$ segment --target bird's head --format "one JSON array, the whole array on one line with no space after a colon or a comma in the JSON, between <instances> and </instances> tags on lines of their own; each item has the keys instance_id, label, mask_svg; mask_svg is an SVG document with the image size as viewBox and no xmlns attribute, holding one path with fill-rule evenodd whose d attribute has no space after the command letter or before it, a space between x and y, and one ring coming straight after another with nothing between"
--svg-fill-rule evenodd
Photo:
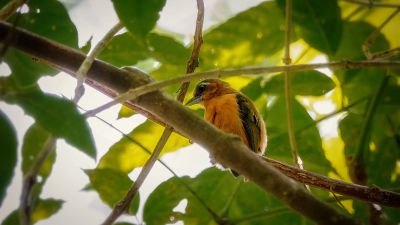
<instances>
[{"instance_id":1,"label":"bird's head","mask_svg":"<svg viewBox=\"0 0 400 225\"><path fill-rule=\"evenodd\" d=\"M235 92L234 91L229 85L229 84L223 81L216 79L207 79L198 83L194 89L193 98L189 100L189 101L185 104L189 106L194 104L201 103L215 97L220 96L224 94L231 93Z\"/></svg>"}]
</instances>

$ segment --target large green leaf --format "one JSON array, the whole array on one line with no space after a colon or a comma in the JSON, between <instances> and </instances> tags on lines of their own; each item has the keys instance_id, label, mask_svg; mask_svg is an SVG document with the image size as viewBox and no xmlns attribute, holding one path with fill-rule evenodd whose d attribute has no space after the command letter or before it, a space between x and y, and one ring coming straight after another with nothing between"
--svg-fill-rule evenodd
<instances>
[{"instance_id":1,"label":"large green leaf","mask_svg":"<svg viewBox=\"0 0 400 225\"><path fill-rule=\"evenodd\" d=\"M170 37L162 35L155 33L150 33L148 39L150 45L152 49L152 56L156 59L162 63L175 65L185 65L190 56L190 52L188 48L184 47L181 43Z\"/></svg>"},{"instance_id":2,"label":"large green leaf","mask_svg":"<svg viewBox=\"0 0 400 225\"><path fill-rule=\"evenodd\" d=\"M43 93L36 87L21 89L13 87L6 82L3 83L0 83L0 90L4 91L6 95L0 96L5 100L11 103L15 103L22 107L26 113L34 117L38 125L50 132L57 137L65 138L67 142L81 150L89 156L96 159L96 150L94 144L93 138L85 117L78 111L74 103L64 98L56 97L58 96Z\"/></svg>"},{"instance_id":3,"label":"large green leaf","mask_svg":"<svg viewBox=\"0 0 400 225\"><path fill-rule=\"evenodd\" d=\"M341 60L345 59L350 60L358 60L365 59L365 56L363 52L361 47L369 36L371 34L376 31L377 28L365 22L347 22L349 21L343 23L343 31L341 40L340 45L336 53L332 58L334 60ZM389 44L385 37L381 34L379 34L373 45L371 47L371 51L374 52L386 50L389 48Z\"/></svg>"},{"instance_id":4,"label":"large green leaf","mask_svg":"<svg viewBox=\"0 0 400 225\"><path fill-rule=\"evenodd\" d=\"M130 33L127 32L122 34L116 35L102 52L99 56L100 59L119 67L124 66L131 66L136 64L140 60L145 59L150 56L150 51L146 43L146 42Z\"/></svg>"},{"instance_id":5,"label":"large green leaf","mask_svg":"<svg viewBox=\"0 0 400 225\"><path fill-rule=\"evenodd\" d=\"M102 52L99 57L99 58L116 66L131 66L136 64L140 61L150 58L153 58L162 63L174 65L185 65L190 55L190 51L177 41L170 37L155 33L151 33L148 35L148 39L144 40L132 34L127 32L114 37L110 43Z\"/></svg>"},{"instance_id":6,"label":"large green leaf","mask_svg":"<svg viewBox=\"0 0 400 225\"><path fill-rule=\"evenodd\" d=\"M266 123L268 134L268 142L267 149L265 154L270 157L290 164L293 162L293 158L291 154L288 136L287 119L287 113L285 105L285 101L283 96L278 96L268 108ZM333 170L330 163L326 158L322 146L321 138L317 128L315 125L296 133L298 152L303 162L303 166L307 170L326 175ZM292 101L292 106L294 125L295 131L302 129L304 127L308 126L314 122L304 107L294 98Z\"/></svg>"},{"instance_id":7,"label":"large green leaf","mask_svg":"<svg viewBox=\"0 0 400 225\"><path fill-rule=\"evenodd\" d=\"M130 32L136 35L144 37L152 30L156 23L159 18L159 14L161 10L164 6L166 1L164 0L148 0L144 1L140 0L132 0L128 1L124 0L112 0L115 9L118 16L122 22L127 28Z\"/></svg>"},{"instance_id":8,"label":"large green leaf","mask_svg":"<svg viewBox=\"0 0 400 225\"><path fill-rule=\"evenodd\" d=\"M27 2L30 11L21 15L18 21L18 27L26 29L37 34L71 47L78 48L78 36L77 31L68 14L64 6L59 2L55 0L49 0L45 1L39 0L31 0ZM12 48L9 48L4 59L8 64L12 72L14 81L20 86L26 86L35 82L40 76L47 75L53 75L57 73L57 71L50 67L34 60L29 56ZM11 18L12 22L15 18Z\"/></svg>"},{"instance_id":9,"label":"large green leaf","mask_svg":"<svg viewBox=\"0 0 400 225\"><path fill-rule=\"evenodd\" d=\"M98 165L99 168L110 168L127 173L138 167L143 166L150 156L151 155L142 148L144 147L150 151L153 151L164 129L165 128L150 121L147 121L133 130L129 135L132 139L139 142L133 142L129 137L124 137L112 146L106 154L101 159ZM190 144L188 140L176 133L172 133L161 153L162 156L164 153L175 151Z\"/></svg>"},{"instance_id":10,"label":"large green leaf","mask_svg":"<svg viewBox=\"0 0 400 225\"><path fill-rule=\"evenodd\" d=\"M96 169L92 170L84 170L89 177L91 183L91 187L95 189L98 193L100 197L109 207L114 208L116 204L122 200L133 183L130 179L127 174L120 171L116 171L111 169ZM139 194L137 193L135 197L130 206L129 211L132 214L136 214L139 207Z\"/></svg>"},{"instance_id":11,"label":"large green leaf","mask_svg":"<svg viewBox=\"0 0 400 225\"><path fill-rule=\"evenodd\" d=\"M281 25L285 22L280 10L273 1L268 1L238 14L232 18L213 29L204 35L204 41L201 49L200 58L200 69L204 70L209 69L233 67L239 67L257 64L272 56L276 52L283 48L284 42L284 32Z\"/></svg>"},{"instance_id":12,"label":"large green leaf","mask_svg":"<svg viewBox=\"0 0 400 225\"><path fill-rule=\"evenodd\" d=\"M292 2L292 16L293 24L297 25L296 33L302 38L311 46L316 49L329 55L333 55L336 51L338 49L342 33L342 28L341 11L336 0L326 0L322 1L318 0L296 0ZM284 11L286 0L277 0L278 4ZM284 23L280 23L282 26Z\"/></svg>"},{"instance_id":13,"label":"large green leaf","mask_svg":"<svg viewBox=\"0 0 400 225\"><path fill-rule=\"evenodd\" d=\"M217 222L209 212L210 211L214 212L217 216L235 224L235 222L248 225L263 224L300 224L302 217L287 208L280 202L251 182L243 182L238 179L235 179L231 173L214 168L210 168L205 170L195 178L184 177L180 178L174 177L160 184L151 194L147 200L144 207L144 220L147 225L172 223L178 221L182 221L186 224L216 224ZM183 200L187 200L187 204L182 213L173 209ZM181 182L185 182L190 189L196 194L196 198ZM202 204L199 199L204 202ZM303 221L307 225L307 221Z\"/></svg>"},{"instance_id":14,"label":"large green leaf","mask_svg":"<svg viewBox=\"0 0 400 225\"><path fill-rule=\"evenodd\" d=\"M32 167L33 163L35 163L40 152L44 147L51 136L49 132L43 129L42 127L35 123L28 129L24 137L22 149L22 171L25 176ZM42 168L40 170L38 175L42 177L41 182L44 182L51 172L56 156L56 151L53 150L46 160L43 164Z\"/></svg>"},{"instance_id":15,"label":"large green leaf","mask_svg":"<svg viewBox=\"0 0 400 225\"><path fill-rule=\"evenodd\" d=\"M2 162L0 164L0 207L5 196L6 189L12 178L17 159L17 141L16 134L14 128L9 120L5 114L0 110L0 135L1 139L0 144L1 142L0 154L2 158Z\"/></svg>"},{"instance_id":16,"label":"large green leaf","mask_svg":"<svg viewBox=\"0 0 400 225\"><path fill-rule=\"evenodd\" d=\"M313 96L318 96L326 94L328 91L332 90L335 86L334 82L330 78L324 74L320 72L314 70L312 71L296 72L291 74L292 91L294 95ZM266 93L274 95L278 95L284 93L284 74L280 74L273 77L265 83L263 88Z\"/></svg>"}]
</instances>

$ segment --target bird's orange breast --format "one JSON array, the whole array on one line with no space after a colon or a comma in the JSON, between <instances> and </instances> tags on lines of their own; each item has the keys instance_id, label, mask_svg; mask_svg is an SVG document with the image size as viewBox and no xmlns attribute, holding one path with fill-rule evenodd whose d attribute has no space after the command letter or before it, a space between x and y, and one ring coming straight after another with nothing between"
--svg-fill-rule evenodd
<instances>
[{"instance_id":1,"label":"bird's orange breast","mask_svg":"<svg viewBox=\"0 0 400 225\"><path fill-rule=\"evenodd\" d=\"M236 100L236 93L227 94L220 96L215 97L205 101L203 103L205 110L204 118L210 122L223 131L228 133L232 133L238 135L247 146L248 143L239 112L239 107Z\"/></svg>"}]
</instances>

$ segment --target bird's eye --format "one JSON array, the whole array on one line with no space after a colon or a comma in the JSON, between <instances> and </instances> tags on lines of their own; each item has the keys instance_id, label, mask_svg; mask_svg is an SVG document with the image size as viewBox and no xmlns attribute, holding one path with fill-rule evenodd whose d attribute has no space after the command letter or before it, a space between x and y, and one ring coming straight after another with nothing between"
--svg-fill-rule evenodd
<instances>
[{"instance_id":1,"label":"bird's eye","mask_svg":"<svg viewBox=\"0 0 400 225\"><path fill-rule=\"evenodd\" d=\"M200 95L206 90L207 86L206 84L200 84L197 88L197 94Z\"/></svg>"}]
</instances>

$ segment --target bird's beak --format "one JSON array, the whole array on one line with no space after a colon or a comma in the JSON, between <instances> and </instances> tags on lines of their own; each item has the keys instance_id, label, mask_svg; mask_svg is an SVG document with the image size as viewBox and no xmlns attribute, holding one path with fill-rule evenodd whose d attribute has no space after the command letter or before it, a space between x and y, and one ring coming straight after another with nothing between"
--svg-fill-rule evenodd
<instances>
[{"instance_id":1,"label":"bird's beak","mask_svg":"<svg viewBox=\"0 0 400 225\"><path fill-rule=\"evenodd\" d=\"M201 102L201 96L194 96L193 98L188 101L185 105L189 106L192 105L196 104Z\"/></svg>"}]
</instances>

